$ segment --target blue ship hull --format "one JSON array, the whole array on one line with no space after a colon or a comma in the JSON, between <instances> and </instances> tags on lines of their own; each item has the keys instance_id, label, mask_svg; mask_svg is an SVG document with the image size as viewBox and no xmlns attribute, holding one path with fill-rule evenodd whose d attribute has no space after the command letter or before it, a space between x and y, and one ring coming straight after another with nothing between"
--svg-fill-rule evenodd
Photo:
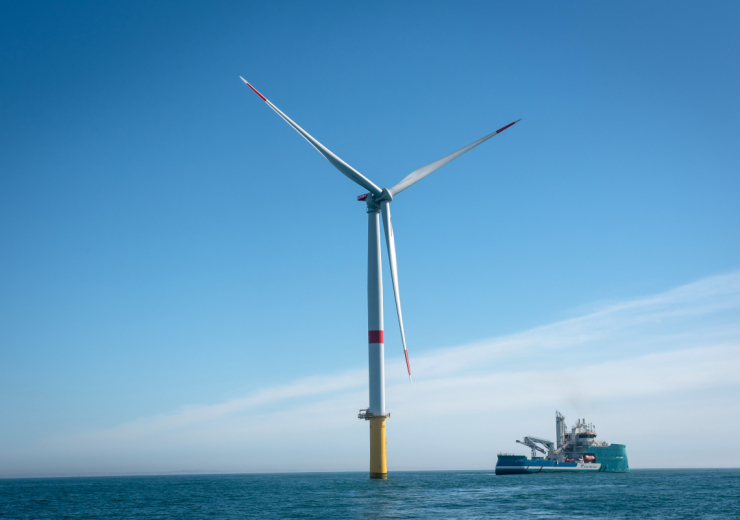
<instances>
[{"instance_id":1,"label":"blue ship hull","mask_svg":"<svg viewBox=\"0 0 740 520\"><path fill-rule=\"evenodd\" d=\"M595 461L586 463L568 462L558 462L541 458L530 459L522 455L499 455L495 470L496 475L542 473L586 473L609 472L629 472L629 468L625 445L617 444L612 444L608 446L592 446L588 448L588 454L594 456Z\"/></svg>"}]
</instances>

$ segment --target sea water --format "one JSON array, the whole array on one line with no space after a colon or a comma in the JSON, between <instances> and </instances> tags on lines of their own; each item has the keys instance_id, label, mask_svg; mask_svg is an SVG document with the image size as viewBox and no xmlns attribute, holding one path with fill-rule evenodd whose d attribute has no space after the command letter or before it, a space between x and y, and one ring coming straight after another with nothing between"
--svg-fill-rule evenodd
<instances>
[{"instance_id":1,"label":"sea water","mask_svg":"<svg viewBox=\"0 0 740 520\"><path fill-rule=\"evenodd\" d=\"M0 480L0 517L4 519L168 519L228 519L259 518L263 519L406 518L457 519L580 518L723 519L740 518L740 469L722 470L635 470L626 474L548 474L497 476L490 471L391 472L387 481L369 480L366 473L324 473L98 477Z\"/></svg>"}]
</instances>

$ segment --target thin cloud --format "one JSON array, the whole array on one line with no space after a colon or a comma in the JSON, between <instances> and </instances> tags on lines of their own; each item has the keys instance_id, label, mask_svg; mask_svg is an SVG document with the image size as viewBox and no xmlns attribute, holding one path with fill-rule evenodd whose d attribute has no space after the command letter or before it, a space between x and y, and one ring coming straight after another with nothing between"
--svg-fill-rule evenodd
<instances>
[{"instance_id":1,"label":"thin cloud","mask_svg":"<svg viewBox=\"0 0 740 520\"><path fill-rule=\"evenodd\" d=\"M401 359L391 359L387 367L387 397L398 450L394 456L399 467L414 468L430 467L425 454L435 451L435 468L478 467L491 439L481 440L479 431L502 436L495 442L510 442L517 433L504 429L505 419L526 412L527 417L567 405L596 408L630 402L630 416L644 416L660 404L664 430L659 435L677 444L680 435L699 437L681 438L684 442L698 442L702 434L684 426L688 397L695 415L717 408L721 399L731 399L721 406L729 411L738 408L736 400L740 385L740 272L705 279L649 297L606 305L584 315L515 334L461 346L438 349L415 358L415 384L407 384ZM201 470L224 471L265 471L361 469L365 463L364 440L367 432L352 416L367 400L367 371L360 369L305 378L259 390L243 397L214 404L189 405L171 412L143 418L108 429L54 437L23 450L13 447L0 448L0 465L15 473L127 472ZM429 417L447 417L430 430ZM723 426L736 429L738 420L728 417Z\"/></svg>"},{"instance_id":2,"label":"thin cloud","mask_svg":"<svg viewBox=\"0 0 740 520\"><path fill-rule=\"evenodd\" d=\"M422 376L417 378L416 389L425 380L435 379L437 385L451 385L455 380L452 375L472 366L478 370L512 354L534 356L541 350L575 348L647 323L663 323L672 319L694 317L740 308L740 272L712 277L649 297L613 304L584 316L570 319L516 334L463 346L439 349L415 359L415 371ZM174 412L136 420L106 431L112 437L135 437L205 421L214 420L227 415L276 404L296 398L317 396L366 387L367 370L353 370L345 372L301 379L285 385L264 388L245 397L211 405L188 405ZM719 332L713 329L702 334L695 331L700 325L693 330L693 342L701 342L707 332L715 335ZM474 378L462 376L466 385L491 378L488 374ZM657 344L671 331L664 331L652 341ZM738 329L730 324L727 330L732 337L738 333ZM390 365L387 374L402 373ZM389 376L389 383L406 378ZM646 379L642 384L646 388L652 387ZM618 355L620 352L605 352L606 355ZM509 378L523 377L517 373ZM567 363L578 363L575 358Z\"/></svg>"}]
</instances>

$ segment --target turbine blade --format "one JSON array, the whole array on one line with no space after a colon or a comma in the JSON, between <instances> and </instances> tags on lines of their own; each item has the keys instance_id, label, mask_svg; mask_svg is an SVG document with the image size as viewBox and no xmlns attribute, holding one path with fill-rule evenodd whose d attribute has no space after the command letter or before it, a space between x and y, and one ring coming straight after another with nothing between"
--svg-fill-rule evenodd
<instances>
[{"instance_id":1,"label":"turbine blade","mask_svg":"<svg viewBox=\"0 0 740 520\"><path fill-rule=\"evenodd\" d=\"M372 182L329 150L309 134L293 121L273 104L240 75L240 79L253 91L273 110L291 126L303 137L336 168L346 176L375 195L380 195L382 190Z\"/></svg>"},{"instance_id":2,"label":"turbine blade","mask_svg":"<svg viewBox=\"0 0 740 520\"><path fill-rule=\"evenodd\" d=\"M381 209L386 240L392 281L397 312L404 351L405 358L410 381L411 381L411 374L403 324L397 268L396 253L391 219L389 202L386 199L381 202Z\"/></svg>"},{"instance_id":3,"label":"turbine blade","mask_svg":"<svg viewBox=\"0 0 740 520\"><path fill-rule=\"evenodd\" d=\"M521 120L521 119L503 127L496 131L455 152L426 165L416 170L407 176L388 191L394 196L443 166L482 143L508 128Z\"/></svg>"}]
</instances>

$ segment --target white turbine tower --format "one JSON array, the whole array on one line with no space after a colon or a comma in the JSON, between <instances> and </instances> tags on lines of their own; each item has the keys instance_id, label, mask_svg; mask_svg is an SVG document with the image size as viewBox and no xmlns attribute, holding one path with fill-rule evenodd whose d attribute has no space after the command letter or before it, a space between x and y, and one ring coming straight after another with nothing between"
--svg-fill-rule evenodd
<instances>
[{"instance_id":1,"label":"white turbine tower","mask_svg":"<svg viewBox=\"0 0 740 520\"><path fill-rule=\"evenodd\" d=\"M416 170L389 189L379 187L330 151L294 122L244 79L240 77L260 98L313 146L339 171L370 192L358 197L358 201L366 201L368 220L368 329L369 351L369 407L360 413L359 417L370 421L370 478L387 478L387 467L385 433L385 419L390 416L385 409L384 366L384 336L382 292L382 272L379 219L382 215L397 313L408 373L411 381L411 375L402 316L397 269L395 244L391 220L390 205L396 195L446 164L518 122L513 122L457 151Z\"/></svg>"}]
</instances>

